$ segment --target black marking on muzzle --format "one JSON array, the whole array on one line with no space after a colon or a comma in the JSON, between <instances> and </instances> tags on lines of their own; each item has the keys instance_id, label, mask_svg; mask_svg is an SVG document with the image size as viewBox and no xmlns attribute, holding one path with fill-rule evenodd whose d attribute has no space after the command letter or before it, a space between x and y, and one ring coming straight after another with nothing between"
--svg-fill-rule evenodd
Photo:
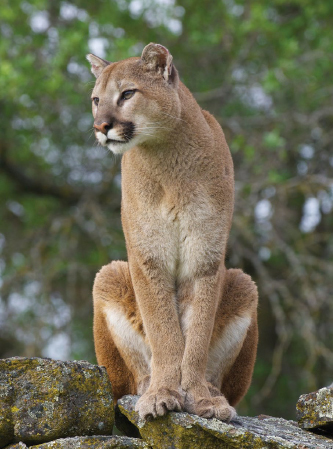
<instances>
[{"instance_id":1,"label":"black marking on muzzle","mask_svg":"<svg viewBox=\"0 0 333 449\"><path fill-rule=\"evenodd\" d=\"M135 127L134 123L132 122L122 122L118 123L120 124L122 128L122 132L119 135L121 138L128 142L129 141L134 137Z\"/></svg>"}]
</instances>

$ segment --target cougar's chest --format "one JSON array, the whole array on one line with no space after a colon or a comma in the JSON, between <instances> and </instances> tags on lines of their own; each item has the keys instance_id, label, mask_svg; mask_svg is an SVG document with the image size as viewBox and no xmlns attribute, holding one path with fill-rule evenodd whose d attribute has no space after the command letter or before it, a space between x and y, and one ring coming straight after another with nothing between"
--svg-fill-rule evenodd
<instances>
[{"instance_id":1,"label":"cougar's chest","mask_svg":"<svg viewBox=\"0 0 333 449\"><path fill-rule=\"evenodd\" d=\"M124 231L130 258L132 253L143 263L148 260L154 260L156 265L162 270L166 270L177 281L207 274L208 267L220 262L223 250L223 221L216 202L210 193L209 186L204 180L198 178L190 171L191 177L187 173L176 176L174 171L169 172L169 177L161 170L155 173L154 167L150 167L150 173L145 165L142 170L136 167L138 160L127 161L123 158L122 199L122 217ZM135 166L136 170L132 171L128 169Z\"/></svg>"},{"instance_id":2,"label":"cougar's chest","mask_svg":"<svg viewBox=\"0 0 333 449\"><path fill-rule=\"evenodd\" d=\"M166 243L165 261L169 271L178 280L186 279L194 275L207 258L207 250L209 253L211 233L216 234L216 230L213 230L211 224L214 219L214 211L208 197L201 192L196 191L194 189L176 193L169 196L165 194L160 203L158 213L160 215L159 220L161 224L161 237Z\"/></svg>"}]
</instances>

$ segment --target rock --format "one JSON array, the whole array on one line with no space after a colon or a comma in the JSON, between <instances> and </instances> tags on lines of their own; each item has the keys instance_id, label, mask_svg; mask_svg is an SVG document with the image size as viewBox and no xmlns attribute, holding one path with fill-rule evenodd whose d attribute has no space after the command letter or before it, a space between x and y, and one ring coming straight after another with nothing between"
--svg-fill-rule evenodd
<instances>
[{"instance_id":1,"label":"rock","mask_svg":"<svg viewBox=\"0 0 333 449\"><path fill-rule=\"evenodd\" d=\"M314 429L319 428L327 431L333 433L333 386L323 388L309 394L301 395L296 406L296 415L300 427L304 429Z\"/></svg>"},{"instance_id":2,"label":"rock","mask_svg":"<svg viewBox=\"0 0 333 449\"><path fill-rule=\"evenodd\" d=\"M6 447L5 449L29 449L27 445L22 442L20 442L15 444L7 446Z\"/></svg>"},{"instance_id":3,"label":"rock","mask_svg":"<svg viewBox=\"0 0 333 449\"><path fill-rule=\"evenodd\" d=\"M118 407L120 412L139 429L142 438L155 449L197 449L210 449L214 448L235 449L239 448L244 449L269 449L333 449L332 440L305 431L299 428L296 422L264 416L255 418L245 417L237 417L230 425L214 419L206 419L185 413L170 413L163 417L150 421L145 421L139 418L138 414L135 410L135 406L138 396L126 396L118 401ZM124 419L118 412L117 416L118 420Z\"/></svg>"},{"instance_id":4,"label":"rock","mask_svg":"<svg viewBox=\"0 0 333 449\"><path fill-rule=\"evenodd\" d=\"M79 437L60 439L34 446L30 446L29 449L100 449L133 449L137 448L146 449L150 449L148 445L144 441L132 438L116 436L94 436L92 437ZM23 443L8 446L6 449L24 449L28 447Z\"/></svg>"},{"instance_id":5,"label":"rock","mask_svg":"<svg viewBox=\"0 0 333 449\"><path fill-rule=\"evenodd\" d=\"M88 363L84 361L74 362L65 362L48 359L15 357L10 359L0 360L0 449L11 443L23 442L30 446L54 440L60 438L75 436L104 435L111 435L114 421L114 413L112 389L105 369Z\"/></svg>"},{"instance_id":6,"label":"rock","mask_svg":"<svg viewBox=\"0 0 333 449\"><path fill-rule=\"evenodd\" d=\"M134 424L124 416L120 410L121 409L117 406L115 410L115 418L117 429L124 435L135 438L141 438L141 435L139 430L136 426L135 424Z\"/></svg>"}]
</instances>

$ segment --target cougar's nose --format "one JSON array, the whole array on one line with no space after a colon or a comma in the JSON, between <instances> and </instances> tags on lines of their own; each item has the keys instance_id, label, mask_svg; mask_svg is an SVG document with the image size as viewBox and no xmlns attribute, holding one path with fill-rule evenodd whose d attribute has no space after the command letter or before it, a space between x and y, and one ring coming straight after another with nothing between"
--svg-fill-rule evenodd
<instances>
[{"instance_id":1,"label":"cougar's nose","mask_svg":"<svg viewBox=\"0 0 333 449\"><path fill-rule=\"evenodd\" d=\"M107 135L108 131L113 128L111 123L104 122L101 124L94 124L94 128L98 131L102 132L103 134Z\"/></svg>"}]
</instances>

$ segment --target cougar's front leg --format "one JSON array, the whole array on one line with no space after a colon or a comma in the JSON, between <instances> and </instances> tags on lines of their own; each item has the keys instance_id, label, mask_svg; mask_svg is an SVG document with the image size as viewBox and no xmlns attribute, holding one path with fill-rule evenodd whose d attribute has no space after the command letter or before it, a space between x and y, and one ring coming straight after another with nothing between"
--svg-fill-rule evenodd
<instances>
[{"instance_id":1,"label":"cougar's front leg","mask_svg":"<svg viewBox=\"0 0 333 449\"><path fill-rule=\"evenodd\" d=\"M235 411L222 395L218 398L212 398L206 378L207 358L218 304L222 285L225 274L225 269L221 268L216 274L199 278L194 281L193 298L191 302L192 314L186 335L186 339L184 355L182 363L182 380L181 385L186 393L186 398L184 407L187 412L196 414L207 418L216 417L222 420L229 421L235 415Z\"/></svg>"},{"instance_id":2,"label":"cougar's front leg","mask_svg":"<svg viewBox=\"0 0 333 449\"><path fill-rule=\"evenodd\" d=\"M179 322L175 299L175 289L171 277L161 270L160 265L151 261L139 264L132 260L130 267L135 293L141 312L144 326L150 345L152 354L151 365L151 381L148 389L141 397L137 403L136 408L142 418L161 416L172 410L181 410L183 406L183 395L180 387L181 377L181 365L184 349L184 341Z\"/></svg>"}]
</instances>

